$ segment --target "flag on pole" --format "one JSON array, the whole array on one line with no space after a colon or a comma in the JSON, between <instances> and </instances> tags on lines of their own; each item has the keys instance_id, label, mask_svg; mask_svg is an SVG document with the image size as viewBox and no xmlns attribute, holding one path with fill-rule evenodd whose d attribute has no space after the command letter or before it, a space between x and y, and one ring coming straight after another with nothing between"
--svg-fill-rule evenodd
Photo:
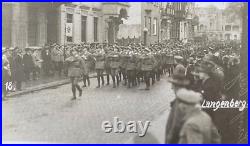
<instances>
[{"instance_id":1,"label":"flag on pole","mask_svg":"<svg viewBox=\"0 0 250 146\"><path fill-rule=\"evenodd\" d=\"M73 36L73 24L71 23L66 23L66 29L65 27L66 31L66 36L71 37Z\"/></svg>"}]
</instances>

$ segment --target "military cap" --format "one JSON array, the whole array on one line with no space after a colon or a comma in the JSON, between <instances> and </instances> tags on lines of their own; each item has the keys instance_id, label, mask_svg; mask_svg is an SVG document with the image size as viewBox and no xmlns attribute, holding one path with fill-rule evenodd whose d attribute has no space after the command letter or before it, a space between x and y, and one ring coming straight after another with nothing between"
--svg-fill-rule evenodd
<instances>
[{"instance_id":1,"label":"military cap","mask_svg":"<svg viewBox=\"0 0 250 146\"><path fill-rule=\"evenodd\" d=\"M202 99L202 95L200 93L190 90L183 88L181 89L179 89L176 93L176 98L183 103L190 104L196 104L200 103L200 102Z\"/></svg>"}]
</instances>

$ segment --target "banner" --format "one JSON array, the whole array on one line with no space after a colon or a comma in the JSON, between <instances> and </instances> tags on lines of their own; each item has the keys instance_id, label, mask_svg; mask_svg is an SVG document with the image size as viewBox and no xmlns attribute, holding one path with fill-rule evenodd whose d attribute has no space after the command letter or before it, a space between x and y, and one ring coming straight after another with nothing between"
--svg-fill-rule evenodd
<instances>
[{"instance_id":1,"label":"banner","mask_svg":"<svg viewBox=\"0 0 250 146\"><path fill-rule=\"evenodd\" d=\"M66 23L66 29L65 27L66 31L65 29L66 35L66 36L71 37L73 36L73 24L71 23Z\"/></svg>"}]
</instances>

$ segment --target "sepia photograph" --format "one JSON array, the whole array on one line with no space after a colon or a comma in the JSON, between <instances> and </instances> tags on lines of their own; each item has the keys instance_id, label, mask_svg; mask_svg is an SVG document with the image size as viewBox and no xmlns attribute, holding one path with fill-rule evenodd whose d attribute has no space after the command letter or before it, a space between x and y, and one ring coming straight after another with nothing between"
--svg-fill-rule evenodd
<instances>
[{"instance_id":1,"label":"sepia photograph","mask_svg":"<svg viewBox=\"0 0 250 146\"><path fill-rule=\"evenodd\" d=\"M248 2L155 2L2 2L2 144L8 144L248 144Z\"/></svg>"}]
</instances>

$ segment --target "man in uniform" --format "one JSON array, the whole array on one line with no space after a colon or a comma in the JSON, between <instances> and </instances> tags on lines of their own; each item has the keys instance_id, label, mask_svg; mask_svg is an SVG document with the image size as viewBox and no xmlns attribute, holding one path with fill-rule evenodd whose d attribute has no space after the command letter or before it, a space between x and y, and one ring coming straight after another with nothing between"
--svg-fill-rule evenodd
<instances>
[{"instance_id":1,"label":"man in uniform","mask_svg":"<svg viewBox=\"0 0 250 146\"><path fill-rule=\"evenodd\" d=\"M133 87L134 86L136 85L136 69L137 63L136 65L137 61L136 58L134 54L134 52L130 51L129 53L129 57L126 69L127 70L128 86L126 87L130 88L131 87L131 83Z\"/></svg>"},{"instance_id":2,"label":"man in uniform","mask_svg":"<svg viewBox=\"0 0 250 146\"><path fill-rule=\"evenodd\" d=\"M145 50L146 52L143 57L142 66L142 68L141 68L143 72L144 76L144 81L145 79L146 86L145 90L149 90L150 88L149 89L150 85L150 81L151 73L152 72L154 67L156 63L155 59L154 59L153 55L150 54L150 51L147 47Z\"/></svg>"},{"instance_id":3,"label":"man in uniform","mask_svg":"<svg viewBox=\"0 0 250 146\"><path fill-rule=\"evenodd\" d=\"M88 84L88 86L90 86L89 71L90 73L91 63L93 59L91 55L92 54L88 52L86 48L84 50L84 54L82 56L83 62L84 60L83 65L83 85L84 83L83 87L86 87L86 80Z\"/></svg>"},{"instance_id":4,"label":"man in uniform","mask_svg":"<svg viewBox=\"0 0 250 146\"><path fill-rule=\"evenodd\" d=\"M112 54L109 54L108 58L110 58L110 63L111 73L113 84L113 88L116 88L116 86L119 86L119 77L118 73L119 73L120 60L120 56L119 56L117 48L114 48L113 52L110 53Z\"/></svg>"},{"instance_id":5,"label":"man in uniform","mask_svg":"<svg viewBox=\"0 0 250 146\"><path fill-rule=\"evenodd\" d=\"M103 75L105 63L105 60L104 51L100 49L98 49L96 55L95 53L95 58L96 62L95 63L95 67L97 74L97 78L98 84L97 88L100 88L100 80L102 80L102 85L104 85L104 79Z\"/></svg>"},{"instance_id":6,"label":"man in uniform","mask_svg":"<svg viewBox=\"0 0 250 146\"><path fill-rule=\"evenodd\" d=\"M66 63L68 70L68 76L70 77L71 83L72 87L71 85L73 96L72 100L75 100L76 98L76 89L78 89L79 93L79 97L82 96L82 90L78 84L79 79L82 73L83 62L82 58L81 58L76 50L72 50L71 52L71 56L70 57L66 59Z\"/></svg>"}]
</instances>

